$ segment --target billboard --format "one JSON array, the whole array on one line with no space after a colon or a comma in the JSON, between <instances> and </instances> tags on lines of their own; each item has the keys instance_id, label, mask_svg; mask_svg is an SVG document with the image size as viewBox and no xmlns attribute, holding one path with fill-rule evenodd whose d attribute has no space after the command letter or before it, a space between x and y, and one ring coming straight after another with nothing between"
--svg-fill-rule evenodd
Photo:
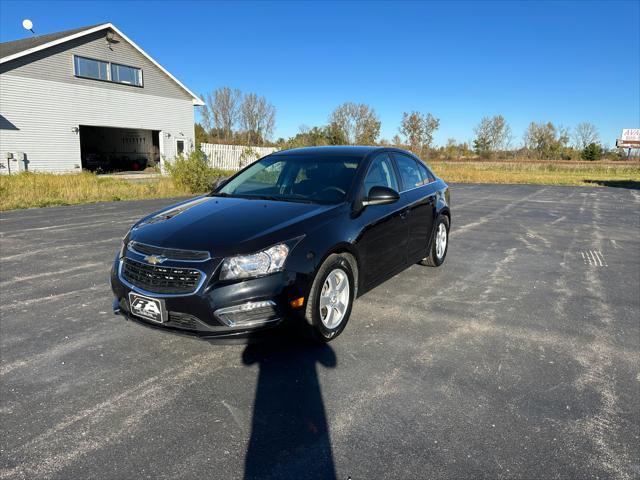
<instances>
[{"instance_id":1,"label":"billboard","mask_svg":"<svg viewBox=\"0 0 640 480\"><path fill-rule=\"evenodd\" d=\"M640 128L635 128L637 129L623 129L621 138L619 139L623 142L631 142L640 141Z\"/></svg>"}]
</instances>

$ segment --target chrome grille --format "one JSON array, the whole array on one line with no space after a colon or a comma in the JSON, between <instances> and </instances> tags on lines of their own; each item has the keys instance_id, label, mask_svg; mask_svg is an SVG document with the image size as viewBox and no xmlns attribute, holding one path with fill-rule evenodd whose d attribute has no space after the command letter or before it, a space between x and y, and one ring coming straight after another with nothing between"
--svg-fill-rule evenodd
<instances>
[{"instance_id":1,"label":"chrome grille","mask_svg":"<svg viewBox=\"0 0 640 480\"><path fill-rule=\"evenodd\" d=\"M195 261L204 261L210 258L209 252L203 251L178 249L166 248L154 246L134 241L130 241L128 247L134 251L143 255L151 255L162 256L172 260Z\"/></svg>"},{"instance_id":2,"label":"chrome grille","mask_svg":"<svg viewBox=\"0 0 640 480\"><path fill-rule=\"evenodd\" d=\"M190 268L184 268L168 267L156 265L150 265L133 260L129 258L124 258L122 268L122 276L125 280L133 285L149 292L167 294L184 294L193 293L197 288L201 280L202 275L200 271Z\"/></svg>"}]
</instances>

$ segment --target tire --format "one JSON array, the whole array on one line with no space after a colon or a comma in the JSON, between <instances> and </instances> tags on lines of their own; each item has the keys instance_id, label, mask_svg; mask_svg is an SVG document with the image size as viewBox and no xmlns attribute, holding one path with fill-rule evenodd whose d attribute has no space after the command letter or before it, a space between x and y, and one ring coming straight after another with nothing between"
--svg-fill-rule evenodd
<instances>
[{"instance_id":1,"label":"tire","mask_svg":"<svg viewBox=\"0 0 640 480\"><path fill-rule=\"evenodd\" d=\"M344 329L349 319L356 290L356 281L350 258L342 254L331 254L323 263L319 269L313 282L307 301L305 312L305 318L307 329L315 340L323 342L328 342L336 338Z\"/></svg>"},{"instance_id":2,"label":"tire","mask_svg":"<svg viewBox=\"0 0 640 480\"><path fill-rule=\"evenodd\" d=\"M447 216L442 215L437 218L434 235L429 255L419 262L422 265L434 267L438 267L444 263L448 249L449 243L449 220ZM441 236L444 231L444 250L441 249ZM439 250L442 255L437 255Z\"/></svg>"}]
</instances>

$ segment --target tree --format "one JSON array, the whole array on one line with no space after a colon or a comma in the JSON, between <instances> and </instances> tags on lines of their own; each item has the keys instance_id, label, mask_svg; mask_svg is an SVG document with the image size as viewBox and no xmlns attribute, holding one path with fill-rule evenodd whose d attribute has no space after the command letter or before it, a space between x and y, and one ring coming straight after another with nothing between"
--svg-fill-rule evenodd
<instances>
[{"instance_id":1,"label":"tree","mask_svg":"<svg viewBox=\"0 0 640 480\"><path fill-rule=\"evenodd\" d=\"M424 122L422 116L419 112L414 111L410 113L404 112L399 130L402 135L406 138L406 142L414 152L418 152L422 148L423 138L423 128Z\"/></svg>"},{"instance_id":2,"label":"tree","mask_svg":"<svg viewBox=\"0 0 640 480\"><path fill-rule=\"evenodd\" d=\"M373 109L367 105L348 102L341 105L334 110L330 116L329 121L329 128L334 136L344 138L348 144L353 144L370 145L375 144L377 138L380 132L381 122Z\"/></svg>"},{"instance_id":3,"label":"tree","mask_svg":"<svg viewBox=\"0 0 640 480\"><path fill-rule=\"evenodd\" d=\"M506 122L502 115L496 115L491 120L490 136L492 149L493 152L507 150L512 139L511 127Z\"/></svg>"},{"instance_id":4,"label":"tree","mask_svg":"<svg viewBox=\"0 0 640 480\"><path fill-rule=\"evenodd\" d=\"M450 160L457 157L458 155L458 149L455 138L449 138L445 147L444 148L445 159Z\"/></svg>"},{"instance_id":5,"label":"tree","mask_svg":"<svg viewBox=\"0 0 640 480\"><path fill-rule=\"evenodd\" d=\"M344 145L349 143L345 133L339 125L335 123L331 123L323 128L323 132L326 138L329 145Z\"/></svg>"},{"instance_id":6,"label":"tree","mask_svg":"<svg viewBox=\"0 0 640 480\"><path fill-rule=\"evenodd\" d=\"M203 123L206 114L209 118L209 121L216 130L221 133L221 139L225 142L231 142L233 139L233 132L238 120L241 94L240 90L227 87L222 87L215 90L212 95L210 94L206 96L206 105L203 111ZM212 126L207 127L205 122L205 129L210 130Z\"/></svg>"},{"instance_id":7,"label":"tree","mask_svg":"<svg viewBox=\"0 0 640 480\"><path fill-rule=\"evenodd\" d=\"M459 143L453 138L449 138L445 146L441 147L439 150L440 155L443 156L447 160L452 160L457 158L461 158L465 157L470 156L471 152L467 143Z\"/></svg>"},{"instance_id":8,"label":"tree","mask_svg":"<svg viewBox=\"0 0 640 480\"><path fill-rule=\"evenodd\" d=\"M259 96L253 93L245 95L240 108L240 123L246 137L246 141L251 145L261 144L272 135L275 125L275 107L267 101L265 97Z\"/></svg>"},{"instance_id":9,"label":"tree","mask_svg":"<svg viewBox=\"0 0 640 480\"><path fill-rule=\"evenodd\" d=\"M324 128L318 127L314 127L310 128L306 126L301 126L298 133L295 136L284 142L284 148L296 148L308 146L316 146L327 145L329 144L325 134Z\"/></svg>"},{"instance_id":10,"label":"tree","mask_svg":"<svg viewBox=\"0 0 640 480\"><path fill-rule=\"evenodd\" d=\"M478 125L475 127L474 132L477 135L473 142L476 153L482 157L488 158L491 154L493 150L492 137L492 121L487 117L483 117Z\"/></svg>"},{"instance_id":11,"label":"tree","mask_svg":"<svg viewBox=\"0 0 640 480\"><path fill-rule=\"evenodd\" d=\"M293 137L287 140L279 139L277 143L283 149L304 147L309 146L338 145L343 145L347 143L339 130L337 130L330 125L319 127L318 126L310 127L304 125L299 127L299 132Z\"/></svg>"},{"instance_id":12,"label":"tree","mask_svg":"<svg viewBox=\"0 0 640 480\"><path fill-rule=\"evenodd\" d=\"M201 106L200 113L202 122L201 126L208 135L213 127L213 117L211 112L210 103L210 96L204 94L200 97L205 99L205 105Z\"/></svg>"},{"instance_id":13,"label":"tree","mask_svg":"<svg viewBox=\"0 0 640 480\"><path fill-rule=\"evenodd\" d=\"M503 151L509 147L512 137L510 126L506 122L502 115L498 115L493 117L483 117L478 125L474 129L476 136L474 140L474 148L479 155L487 158L496 152Z\"/></svg>"},{"instance_id":14,"label":"tree","mask_svg":"<svg viewBox=\"0 0 640 480\"><path fill-rule=\"evenodd\" d=\"M603 153L603 149L598 143L592 142L583 149L581 153L581 158L585 160L591 161L598 160L602 157Z\"/></svg>"},{"instance_id":15,"label":"tree","mask_svg":"<svg viewBox=\"0 0 640 480\"><path fill-rule=\"evenodd\" d=\"M209 139L208 134L200 123L195 123L194 129L195 131L195 141L197 149L198 147L201 143L207 143Z\"/></svg>"},{"instance_id":16,"label":"tree","mask_svg":"<svg viewBox=\"0 0 640 480\"><path fill-rule=\"evenodd\" d=\"M573 133L574 146L578 149L585 151L584 150L592 144L598 144L599 140L599 136L597 128L595 125L588 122L582 122L577 125Z\"/></svg>"},{"instance_id":17,"label":"tree","mask_svg":"<svg viewBox=\"0 0 640 480\"><path fill-rule=\"evenodd\" d=\"M440 120L432 115L431 113L427 113L423 118L423 134L422 153L426 156L433 143L433 134L439 127Z\"/></svg>"},{"instance_id":18,"label":"tree","mask_svg":"<svg viewBox=\"0 0 640 480\"><path fill-rule=\"evenodd\" d=\"M404 112L399 130L401 134L405 136L406 140L412 151L418 155L426 155L433 142L433 134L439 127L439 119L435 117L430 113L422 114L416 111L409 112Z\"/></svg>"},{"instance_id":19,"label":"tree","mask_svg":"<svg viewBox=\"0 0 640 480\"><path fill-rule=\"evenodd\" d=\"M555 127L552 122L542 123L531 122L524 135L524 140L525 146L530 152L534 152L539 159L545 158L550 159L561 157L566 157L566 147L569 140L569 133L567 129L561 126Z\"/></svg>"}]
</instances>

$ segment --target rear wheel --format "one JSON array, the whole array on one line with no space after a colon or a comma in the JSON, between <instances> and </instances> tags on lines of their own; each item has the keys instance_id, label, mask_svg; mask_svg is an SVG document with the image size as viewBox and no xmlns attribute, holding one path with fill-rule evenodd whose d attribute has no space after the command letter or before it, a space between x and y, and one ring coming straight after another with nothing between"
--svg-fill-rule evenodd
<instances>
[{"instance_id":1,"label":"rear wheel","mask_svg":"<svg viewBox=\"0 0 640 480\"><path fill-rule=\"evenodd\" d=\"M435 237L432 243L429 255L420 261L420 264L428 266L438 267L444 262L447 253L449 241L448 242L449 226L449 218L443 215L437 218L435 233Z\"/></svg>"},{"instance_id":2,"label":"rear wheel","mask_svg":"<svg viewBox=\"0 0 640 480\"><path fill-rule=\"evenodd\" d=\"M350 262L344 255L332 254L327 258L318 271L311 288L305 312L306 322L313 336L320 341L327 342L337 337L344 329L349 319L355 292L354 283L354 274Z\"/></svg>"}]
</instances>

